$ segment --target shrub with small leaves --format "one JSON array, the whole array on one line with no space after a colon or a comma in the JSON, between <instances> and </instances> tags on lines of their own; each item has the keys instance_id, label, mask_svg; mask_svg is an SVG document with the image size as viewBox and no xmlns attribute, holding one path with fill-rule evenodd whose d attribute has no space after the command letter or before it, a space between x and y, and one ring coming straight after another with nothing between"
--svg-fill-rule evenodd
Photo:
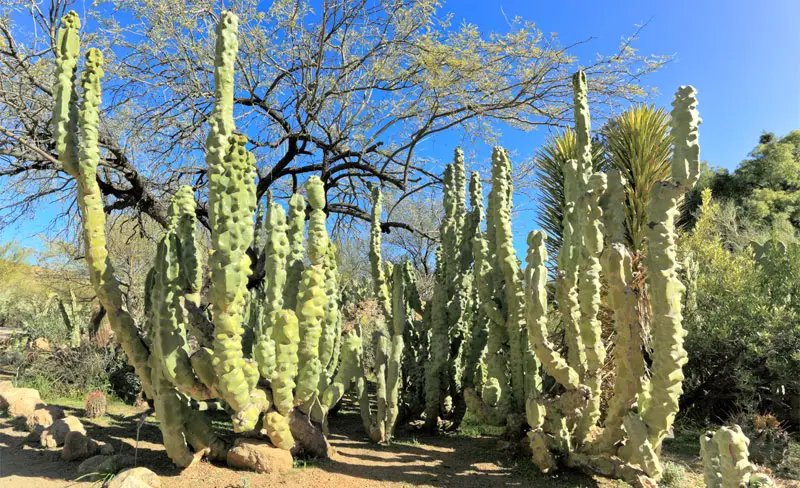
<instances>
[{"instance_id":1,"label":"shrub with small leaves","mask_svg":"<svg viewBox=\"0 0 800 488\"><path fill-rule=\"evenodd\" d=\"M85 406L85 416L88 418L96 418L103 417L106 413L107 400L105 394L100 391L94 391L88 395Z\"/></svg>"},{"instance_id":2,"label":"shrub with small leaves","mask_svg":"<svg viewBox=\"0 0 800 488\"><path fill-rule=\"evenodd\" d=\"M771 413L761 414L753 414L742 412L733 417L732 421L741 426L744 434L750 439L749 452L749 458L753 463L773 467L779 467L783 462L789 447L790 435L782 426L780 421Z\"/></svg>"},{"instance_id":3,"label":"shrub with small leaves","mask_svg":"<svg viewBox=\"0 0 800 488\"><path fill-rule=\"evenodd\" d=\"M683 465L671 462L667 462L664 466L663 471L662 478L659 484L660 487L665 488L681 488L686 486L686 471Z\"/></svg>"}]
</instances>

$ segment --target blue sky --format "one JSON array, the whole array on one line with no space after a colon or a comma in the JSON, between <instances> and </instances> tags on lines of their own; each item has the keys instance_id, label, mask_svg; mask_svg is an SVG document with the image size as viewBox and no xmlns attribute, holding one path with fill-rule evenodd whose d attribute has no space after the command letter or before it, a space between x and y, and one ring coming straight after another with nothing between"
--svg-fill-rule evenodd
<instances>
[{"instance_id":1,"label":"blue sky","mask_svg":"<svg viewBox=\"0 0 800 488\"><path fill-rule=\"evenodd\" d=\"M680 0L662 1L640 0L502 0L451 0L444 5L444 10L453 12L455 24L465 21L477 24L484 32L508 30L506 19L518 16L534 21L544 33L556 32L564 45L591 37L595 39L574 52L587 65L597 53L614 53L622 37L633 33L639 24L647 23L636 46L642 53L675 55L674 60L644 82L660 92L653 101L660 105L668 105L676 88L683 84L693 84L698 90L703 123L701 127L701 157L712 165L732 169L755 145L761 132L768 131L783 134L800 126L800 30L796 27L800 14L800 0L762 0L758 2L743 0ZM38 247L35 235L41 232L48 219L46 215L39 216L0 233L0 243L14 238L24 245ZM545 131L524 134L510 131L499 142L524 157L530 156L547 135ZM452 154L452 138L431 141L428 150L445 160ZM520 246L533 226L530 212L525 212L514 225ZM479 153L488 158L490 149L484 148Z\"/></svg>"}]
</instances>

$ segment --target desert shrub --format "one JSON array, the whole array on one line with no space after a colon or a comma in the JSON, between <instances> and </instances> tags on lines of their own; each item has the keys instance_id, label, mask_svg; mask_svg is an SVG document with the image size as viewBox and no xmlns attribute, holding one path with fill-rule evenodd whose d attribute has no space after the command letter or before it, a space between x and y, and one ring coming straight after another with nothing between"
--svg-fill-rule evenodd
<instances>
[{"instance_id":1,"label":"desert shrub","mask_svg":"<svg viewBox=\"0 0 800 488\"><path fill-rule=\"evenodd\" d=\"M105 348L96 348L90 345L82 345L81 347L69 349L59 349L51 353L29 352L17 366L18 374L18 383L22 386L37 388L43 397L65 397L83 400L88 393L96 390L117 395L111 381L112 374L116 371L122 371L126 368L120 364L122 353L113 346ZM133 391L133 386L126 385L120 391Z\"/></svg>"},{"instance_id":2,"label":"desert shrub","mask_svg":"<svg viewBox=\"0 0 800 488\"><path fill-rule=\"evenodd\" d=\"M671 462L668 462L664 464L662 478L659 484L662 488L681 488L685 487L687 482L686 477L686 471L683 465Z\"/></svg>"},{"instance_id":3,"label":"desert shrub","mask_svg":"<svg viewBox=\"0 0 800 488\"><path fill-rule=\"evenodd\" d=\"M726 241L717 220L722 207L704 194L704 202L694 231L682 239L681 250L685 260L690 258L696 268L693 279L689 282L684 324L688 332L685 346L689 354L689 361L684 370L686 377L681 405L682 414L725 424L734 412L772 411L785 421L792 418L791 397L797 394L800 372L800 313L798 299L800 283L800 252L796 246L768 246L757 259L750 247L737 247Z\"/></svg>"},{"instance_id":4,"label":"desert shrub","mask_svg":"<svg viewBox=\"0 0 800 488\"><path fill-rule=\"evenodd\" d=\"M777 418L771 414L753 414L741 412L733 416L731 421L739 425L750 441L749 450L749 460L757 464L777 468L783 464L789 448L790 437Z\"/></svg>"}]
</instances>

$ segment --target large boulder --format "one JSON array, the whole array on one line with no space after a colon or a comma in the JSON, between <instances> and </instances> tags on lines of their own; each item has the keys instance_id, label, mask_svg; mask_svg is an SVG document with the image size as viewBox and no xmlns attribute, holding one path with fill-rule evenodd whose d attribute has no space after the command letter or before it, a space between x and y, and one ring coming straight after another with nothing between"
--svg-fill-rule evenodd
<instances>
[{"instance_id":1,"label":"large boulder","mask_svg":"<svg viewBox=\"0 0 800 488\"><path fill-rule=\"evenodd\" d=\"M64 418L65 416L63 409L57 406L46 406L39 408L26 417L26 430L29 432L34 432L38 430L38 427L48 428L57 420Z\"/></svg>"},{"instance_id":2,"label":"large boulder","mask_svg":"<svg viewBox=\"0 0 800 488\"><path fill-rule=\"evenodd\" d=\"M228 466L255 471L261 473L283 473L292 469L293 461L292 454L288 451L276 448L266 441L257 439L239 438L235 441L233 448L228 451L227 458Z\"/></svg>"},{"instance_id":3,"label":"large boulder","mask_svg":"<svg viewBox=\"0 0 800 488\"><path fill-rule=\"evenodd\" d=\"M2 380L4 381L0 381L0 393L4 392L12 388L14 388L13 385L12 381L8 380Z\"/></svg>"},{"instance_id":4,"label":"large boulder","mask_svg":"<svg viewBox=\"0 0 800 488\"><path fill-rule=\"evenodd\" d=\"M114 450L112 445L103 443L90 438L83 433L78 431L72 431L67 434L61 453L61 458L66 461L84 460L98 454L107 455L112 455Z\"/></svg>"},{"instance_id":5,"label":"large boulder","mask_svg":"<svg viewBox=\"0 0 800 488\"><path fill-rule=\"evenodd\" d=\"M0 392L0 409L6 408L9 415L13 417L26 417L34 412L38 408L45 406L41 399L37 390L29 388L14 388L12 387Z\"/></svg>"},{"instance_id":6,"label":"large boulder","mask_svg":"<svg viewBox=\"0 0 800 488\"><path fill-rule=\"evenodd\" d=\"M41 443L42 447L53 448L63 445L68 434L74 431L79 432L85 435L86 431L84 427L78 418L74 416L68 416L64 418L57 420L48 428L43 431L41 437Z\"/></svg>"},{"instance_id":7,"label":"large boulder","mask_svg":"<svg viewBox=\"0 0 800 488\"><path fill-rule=\"evenodd\" d=\"M85 476L89 478L93 477L97 479L101 479L106 475L110 473L117 473L122 470L134 466L134 457L119 454L115 455L100 455L96 455L87 459L80 464L77 471L78 476ZM92 474L93 476L86 476Z\"/></svg>"},{"instance_id":8,"label":"large boulder","mask_svg":"<svg viewBox=\"0 0 800 488\"><path fill-rule=\"evenodd\" d=\"M161 481L157 474L150 470L144 467L137 467L123 470L115 476L107 486L107 488L161 488Z\"/></svg>"}]
</instances>

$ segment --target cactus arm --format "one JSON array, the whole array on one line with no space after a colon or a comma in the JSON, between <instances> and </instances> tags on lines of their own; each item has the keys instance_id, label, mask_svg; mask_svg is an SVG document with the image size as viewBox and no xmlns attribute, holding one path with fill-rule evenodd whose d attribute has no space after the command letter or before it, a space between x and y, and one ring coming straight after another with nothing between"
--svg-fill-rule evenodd
<instances>
[{"instance_id":1,"label":"cactus arm","mask_svg":"<svg viewBox=\"0 0 800 488\"><path fill-rule=\"evenodd\" d=\"M319 378L322 372L322 365L320 361L320 340L327 302L325 283L324 261L329 241L325 224L325 196L323 184L319 177L311 176L307 183L307 191L308 201L311 208L308 231L308 256L311 264L303 271L297 301L296 312L300 333L300 341L298 347L298 377L294 403L298 405L308 402L318 393Z\"/></svg>"},{"instance_id":2,"label":"cactus arm","mask_svg":"<svg viewBox=\"0 0 800 488\"><path fill-rule=\"evenodd\" d=\"M294 439L291 433L288 417L275 410L270 410L265 413L263 420L263 428L266 432L272 443L277 448L285 450L290 450L294 447L295 443Z\"/></svg>"},{"instance_id":3,"label":"cactus arm","mask_svg":"<svg viewBox=\"0 0 800 488\"><path fill-rule=\"evenodd\" d=\"M185 434L184 422L186 411L186 407L177 391L160 373L159 367L153 363L153 384L155 391L154 405L159 424L159 428L162 434L162 441L168 456L175 464L181 467L187 467L193 463L194 457L189 447Z\"/></svg>"},{"instance_id":4,"label":"cactus arm","mask_svg":"<svg viewBox=\"0 0 800 488\"><path fill-rule=\"evenodd\" d=\"M749 441L737 424L731 427L722 427L713 435L713 440L716 445L716 451L719 455L719 472L721 476L721 488L737 488L748 485L752 474L754 470L748 459L748 447Z\"/></svg>"},{"instance_id":5,"label":"cactus arm","mask_svg":"<svg viewBox=\"0 0 800 488\"><path fill-rule=\"evenodd\" d=\"M341 333L339 329L340 325L338 292L339 288L339 276L336 258L336 248L331 242L326 251L324 259L325 286L326 302L325 313L320 341L320 361L324 371L320 377L321 392L327 387L328 380L333 376L335 365L331 367L333 362L338 360L338 343Z\"/></svg>"},{"instance_id":6,"label":"cactus arm","mask_svg":"<svg viewBox=\"0 0 800 488\"><path fill-rule=\"evenodd\" d=\"M76 69L80 46L80 41L78 33L80 26L80 20L76 12L70 11L62 19L62 25L58 31L55 49L56 60L55 85L53 90L55 105L52 117L53 136L59 161L67 173L74 178L78 178L78 143L77 139L78 129L77 125L78 119L76 111L77 97L75 86Z\"/></svg>"},{"instance_id":7,"label":"cactus arm","mask_svg":"<svg viewBox=\"0 0 800 488\"><path fill-rule=\"evenodd\" d=\"M722 477L720 471L720 458L717 445L713 438L713 432L709 432L700 436L700 454L703 464L703 475L706 488L722 488Z\"/></svg>"},{"instance_id":8,"label":"cactus arm","mask_svg":"<svg viewBox=\"0 0 800 488\"><path fill-rule=\"evenodd\" d=\"M441 403L444 399L441 391L442 381L442 373L447 363L450 345L447 328L445 289L437 285L434 291L429 306L431 310L430 315L430 327L431 331L430 342L430 360L425 366L425 379L426 429L433 430L438 424ZM436 252L436 282L440 282L443 271L440 265L442 261L442 252L440 247Z\"/></svg>"},{"instance_id":9,"label":"cactus arm","mask_svg":"<svg viewBox=\"0 0 800 488\"><path fill-rule=\"evenodd\" d=\"M600 279L601 263L601 254L603 250L603 233L601 220L602 212L599 201L607 186L606 174L596 173L589 178L586 192L581 201L582 226L581 233L584 239L584 251L585 257L580 268L579 287L579 300L581 312L580 333L586 357L586 365L583 383L590 388L592 395L587 408L583 413L575 436L582 444L600 419L601 372L606 356L605 348L601 336L601 324L598 318L601 299L601 283Z\"/></svg>"},{"instance_id":10,"label":"cactus arm","mask_svg":"<svg viewBox=\"0 0 800 488\"><path fill-rule=\"evenodd\" d=\"M275 341L276 357L276 367L271 380L273 403L275 410L284 415L288 415L294 404L293 392L298 369L298 355L299 332L298 323L295 313L290 310L281 310L276 313L273 328L273 337Z\"/></svg>"},{"instance_id":11,"label":"cactus arm","mask_svg":"<svg viewBox=\"0 0 800 488\"><path fill-rule=\"evenodd\" d=\"M403 336L406 325L406 295L404 275L405 267L399 265L394 267L392 279L392 333L390 353L388 357L386 396L387 409L386 418L386 438L391 438L393 434L395 425L399 412L399 393L402 373L401 366L404 345Z\"/></svg>"},{"instance_id":12,"label":"cactus arm","mask_svg":"<svg viewBox=\"0 0 800 488\"><path fill-rule=\"evenodd\" d=\"M274 202L269 202L266 214L266 221L264 230L266 243L264 294L264 309L261 323L256 324L255 333L254 354L262 377L266 379L272 379L276 366L276 355L275 342L273 337L276 315L283 307L283 293L287 275L285 266L289 250L289 244L286 232L286 224L285 213L282 207Z\"/></svg>"},{"instance_id":13,"label":"cactus arm","mask_svg":"<svg viewBox=\"0 0 800 488\"><path fill-rule=\"evenodd\" d=\"M106 247L105 218L102 195L96 179L96 173L100 157L98 144L99 107L101 102L100 79L103 75L103 61L101 52L91 48L86 55L87 60L82 79L84 97L79 116L79 124L83 138L80 150L80 159L78 175L76 179L78 190L78 203L83 216L83 229L87 263L91 281L99 300L107 312L110 324L117 340L121 343L129 360L142 382L143 389L148 398L153 398L153 391L150 379L149 352L141 337L132 317L123 303L122 296Z\"/></svg>"},{"instance_id":14,"label":"cactus arm","mask_svg":"<svg viewBox=\"0 0 800 488\"><path fill-rule=\"evenodd\" d=\"M178 249L178 238L173 228L159 242L156 255L153 287L151 291L152 312L151 327L153 356L160 362L159 367L162 377L183 393L196 400L205 400L213 397L210 390L197 379L191 366L184 323L179 316L179 303L181 295L180 256Z\"/></svg>"},{"instance_id":15,"label":"cactus arm","mask_svg":"<svg viewBox=\"0 0 800 488\"><path fill-rule=\"evenodd\" d=\"M623 436L622 428L623 420L636 401L637 395L642 389L642 378L645 373L645 367L640 338L641 333L639 319L637 315L637 297L631 286L633 280L632 273L632 259L624 243L616 242L606 252L605 273L608 283L609 304L614 314L614 329L615 333L614 362L616 377L613 395L610 402L600 443L607 449L621 441Z\"/></svg>"},{"instance_id":16,"label":"cactus arm","mask_svg":"<svg viewBox=\"0 0 800 488\"><path fill-rule=\"evenodd\" d=\"M377 402L376 411L376 417L373 424L378 427L376 431L372 432L373 438L376 442L383 442L387 440L387 425L386 421L388 404L387 399L387 366L389 359L390 341L382 334L376 338L376 398Z\"/></svg>"},{"instance_id":17,"label":"cactus arm","mask_svg":"<svg viewBox=\"0 0 800 488\"><path fill-rule=\"evenodd\" d=\"M493 152L492 179L495 193L497 214L495 220L497 258L505 283L506 319L509 341L512 403L517 411L524 410L525 400L524 352L522 330L524 323L524 304L523 289L516 254L513 243L513 236L511 228L511 217L512 203L510 198L511 184L511 165L507 152L500 147L496 147Z\"/></svg>"},{"instance_id":18,"label":"cactus arm","mask_svg":"<svg viewBox=\"0 0 800 488\"><path fill-rule=\"evenodd\" d=\"M303 237L305 225L305 211L306 203L304 197L299 193L294 193L289 201L289 210L287 222L287 238L289 242L289 253L287 257L286 271L287 277L284 292L284 307L293 311L296 307L301 277L304 267L304 257L305 251L303 245Z\"/></svg>"},{"instance_id":19,"label":"cactus arm","mask_svg":"<svg viewBox=\"0 0 800 488\"><path fill-rule=\"evenodd\" d=\"M380 188L376 186L372 188L372 194L373 204L371 216L370 239L370 261L372 272L374 292L383 311L387 318L391 313L391 300L387 284L383 261L381 254L381 235L380 220L382 212L382 204L383 200Z\"/></svg>"},{"instance_id":20,"label":"cactus arm","mask_svg":"<svg viewBox=\"0 0 800 488\"><path fill-rule=\"evenodd\" d=\"M486 352L486 381L482 390L483 400L491 407L495 407L501 412L499 416L504 418L510 409L510 387L506 373L506 363L508 334L502 314L495 304L492 285L493 272L489 252L488 240L485 236L488 232L488 227L486 233L480 233L475 239L474 245L475 263L475 281L479 298L488 319L488 330Z\"/></svg>"},{"instance_id":21,"label":"cactus arm","mask_svg":"<svg viewBox=\"0 0 800 488\"><path fill-rule=\"evenodd\" d=\"M526 322L529 341L542 364L546 373L567 389L576 389L580 384L578 373L570 366L548 340L547 335L547 294L546 290L547 272L545 265L547 258L545 243L546 236L543 231L532 231L528 237L528 250L526 276L527 287L526 300Z\"/></svg>"},{"instance_id":22,"label":"cactus arm","mask_svg":"<svg viewBox=\"0 0 800 488\"><path fill-rule=\"evenodd\" d=\"M342 339L342 359L341 364L333 380L323 393L321 397L321 401L325 411L327 411L339 402L344 394L363 374L361 355L362 345L361 338L356 334L354 330L349 330Z\"/></svg>"},{"instance_id":23,"label":"cactus arm","mask_svg":"<svg viewBox=\"0 0 800 488\"><path fill-rule=\"evenodd\" d=\"M208 263L212 279L210 300L214 308L214 365L218 378L218 385L224 399L234 410L234 428L237 432L254 430L265 401L253 391L258 375L257 371L244 356L242 341L248 292L247 283L251 270L251 263L246 251L253 238L252 216L255 211L254 158L244 147L247 141L245 136L238 135L230 137L228 154L223 162L215 161L211 155L215 152L208 150L210 191L209 198L209 219L212 231L212 253ZM231 25L229 17L223 16L220 26ZM225 39L229 29L222 28L219 38ZM218 66L218 71L227 70L225 66ZM232 33L235 41L235 29Z\"/></svg>"},{"instance_id":24,"label":"cactus arm","mask_svg":"<svg viewBox=\"0 0 800 488\"><path fill-rule=\"evenodd\" d=\"M696 183L699 160L698 127L700 121L697 110L696 91L691 87L681 87L674 98L672 114L672 134L674 146L671 181L663 181L656 184L648 207L649 224L644 228L647 241L647 252L644 263L648 271L647 279L652 309L651 323L653 351L653 360L648 402L641 416L649 428L651 443L657 447L671 427L678 410L683 378L682 368L687 361L687 354L683 346L686 333L682 326L681 301L685 288L677 276L678 271L675 220L679 215L679 205L686 191Z\"/></svg>"}]
</instances>

